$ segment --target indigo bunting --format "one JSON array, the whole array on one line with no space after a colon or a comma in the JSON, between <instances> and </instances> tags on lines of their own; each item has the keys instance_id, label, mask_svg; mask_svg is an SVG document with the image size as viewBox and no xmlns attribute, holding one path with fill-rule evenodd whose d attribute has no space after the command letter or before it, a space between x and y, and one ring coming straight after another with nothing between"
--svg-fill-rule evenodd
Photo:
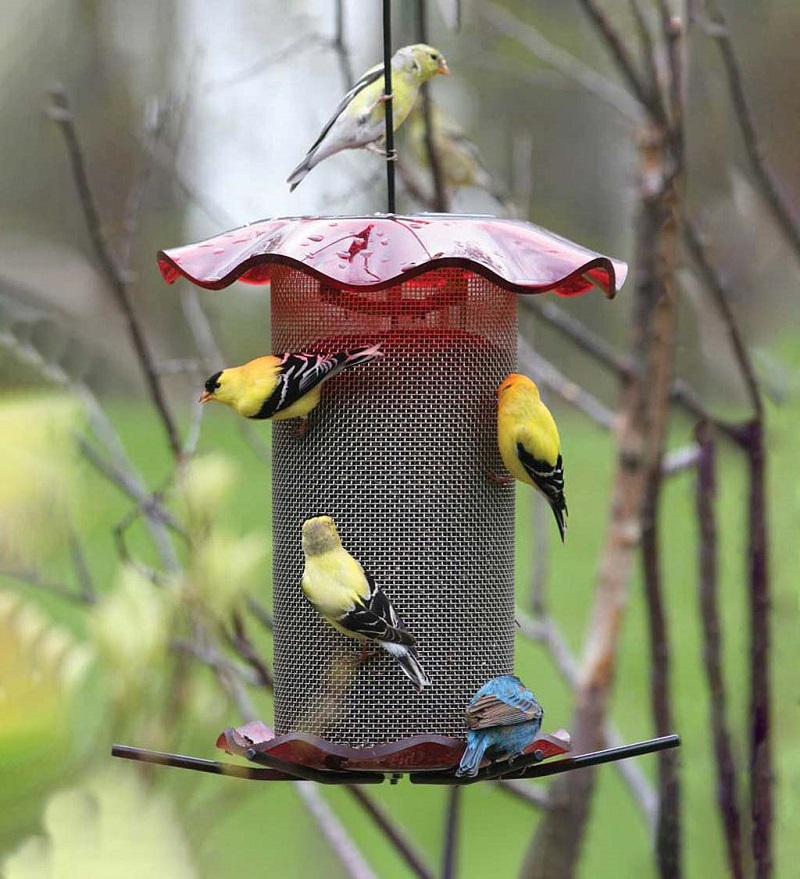
<instances>
[{"instance_id":1,"label":"indigo bunting","mask_svg":"<svg viewBox=\"0 0 800 879\"><path fill-rule=\"evenodd\" d=\"M503 675L490 680L477 691L466 710L467 746L456 772L456 776L473 776L477 774L484 754L493 761L510 758L521 754L536 738L542 723L543 711L535 697L515 675Z\"/></svg>"}]
</instances>

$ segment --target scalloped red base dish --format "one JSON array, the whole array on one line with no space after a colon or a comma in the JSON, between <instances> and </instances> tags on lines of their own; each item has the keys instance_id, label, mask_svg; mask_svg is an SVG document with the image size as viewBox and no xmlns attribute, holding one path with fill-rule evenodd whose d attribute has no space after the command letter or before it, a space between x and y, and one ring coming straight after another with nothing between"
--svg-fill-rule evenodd
<instances>
[{"instance_id":1,"label":"scalloped red base dish","mask_svg":"<svg viewBox=\"0 0 800 879\"><path fill-rule=\"evenodd\" d=\"M250 750L290 763L318 770L341 772L353 771L378 773L439 771L453 769L458 766L466 744L460 739L431 734L414 736L369 748L354 748L329 742L315 735L297 732L275 737L273 730L261 721L254 721L239 727L226 729L217 739L216 746L221 750L247 758ZM570 735L564 730L559 730L551 735L542 735L525 750L526 755L540 750L543 759L565 754L571 751Z\"/></svg>"}]
</instances>

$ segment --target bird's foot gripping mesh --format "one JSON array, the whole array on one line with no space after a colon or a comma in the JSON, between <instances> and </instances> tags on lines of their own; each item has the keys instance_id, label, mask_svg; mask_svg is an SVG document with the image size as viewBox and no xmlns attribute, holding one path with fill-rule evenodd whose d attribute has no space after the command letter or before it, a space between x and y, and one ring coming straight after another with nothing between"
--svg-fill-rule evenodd
<instances>
[{"instance_id":1,"label":"bird's foot gripping mesh","mask_svg":"<svg viewBox=\"0 0 800 879\"><path fill-rule=\"evenodd\" d=\"M310 433L299 439L290 422L273 425L273 504L276 733L307 732L353 747L370 747L417 734L464 735L464 708L476 690L492 676L513 672L514 490L486 478L501 467L496 442L496 389L516 360L516 296L463 269L440 269L394 287L375 292L337 291L294 269L275 266L272 273L272 350L331 353L381 341L383 357L339 374L324 385L321 404L311 413ZM433 684L418 694L392 658L382 651L364 663L359 645L325 624L304 598L300 586L303 564L300 536L303 520L320 514L334 517L345 548L375 577L418 642L418 656Z\"/></svg>"}]
</instances>

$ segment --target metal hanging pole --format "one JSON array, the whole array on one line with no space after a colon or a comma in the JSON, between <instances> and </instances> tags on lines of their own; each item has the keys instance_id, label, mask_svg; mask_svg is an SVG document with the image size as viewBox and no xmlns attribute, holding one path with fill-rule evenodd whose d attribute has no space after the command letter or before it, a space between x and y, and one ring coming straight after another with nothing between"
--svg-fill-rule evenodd
<instances>
[{"instance_id":1,"label":"metal hanging pole","mask_svg":"<svg viewBox=\"0 0 800 879\"><path fill-rule=\"evenodd\" d=\"M391 43L391 0L383 0L383 39L384 73L385 142L387 178L387 201L389 214L394 214L396 210L395 197L395 184L393 115L391 98L392 90L391 58L392 54Z\"/></svg>"}]
</instances>

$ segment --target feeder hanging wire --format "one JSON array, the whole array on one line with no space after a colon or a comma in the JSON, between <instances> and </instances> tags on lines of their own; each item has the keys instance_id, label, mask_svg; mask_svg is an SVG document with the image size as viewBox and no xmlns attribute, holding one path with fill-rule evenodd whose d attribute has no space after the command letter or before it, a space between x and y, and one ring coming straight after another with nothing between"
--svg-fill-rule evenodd
<instances>
[{"instance_id":1,"label":"feeder hanging wire","mask_svg":"<svg viewBox=\"0 0 800 879\"><path fill-rule=\"evenodd\" d=\"M396 214L395 185L393 114L392 106L391 31L391 0L383 0L383 36L384 80L385 140L387 179L387 201L389 214Z\"/></svg>"}]
</instances>

